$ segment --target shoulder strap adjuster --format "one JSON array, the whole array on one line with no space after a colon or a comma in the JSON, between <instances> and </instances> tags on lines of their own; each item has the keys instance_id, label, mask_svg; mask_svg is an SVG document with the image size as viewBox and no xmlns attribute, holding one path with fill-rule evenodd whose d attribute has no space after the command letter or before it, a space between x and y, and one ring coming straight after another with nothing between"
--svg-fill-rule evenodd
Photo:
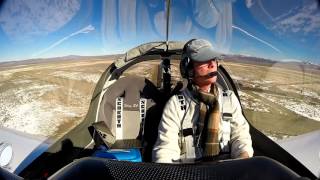
<instances>
[{"instance_id":1,"label":"shoulder strap adjuster","mask_svg":"<svg viewBox=\"0 0 320 180\"><path fill-rule=\"evenodd\" d=\"M223 113L222 115L223 117L221 118L225 121L230 121L232 118L233 117L231 113Z\"/></svg>"},{"instance_id":2,"label":"shoulder strap adjuster","mask_svg":"<svg viewBox=\"0 0 320 180\"><path fill-rule=\"evenodd\" d=\"M177 96L178 98L178 102L179 100L181 110L186 110L186 104L184 96L180 94L178 94Z\"/></svg>"}]
</instances>

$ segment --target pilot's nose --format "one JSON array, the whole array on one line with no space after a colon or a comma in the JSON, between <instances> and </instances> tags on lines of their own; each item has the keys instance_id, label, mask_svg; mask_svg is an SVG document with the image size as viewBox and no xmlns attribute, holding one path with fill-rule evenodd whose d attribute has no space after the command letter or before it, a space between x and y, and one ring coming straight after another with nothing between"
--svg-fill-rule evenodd
<instances>
[{"instance_id":1,"label":"pilot's nose","mask_svg":"<svg viewBox=\"0 0 320 180\"><path fill-rule=\"evenodd\" d=\"M216 64L215 61L210 61L209 64L209 68L214 68L215 64Z\"/></svg>"}]
</instances>

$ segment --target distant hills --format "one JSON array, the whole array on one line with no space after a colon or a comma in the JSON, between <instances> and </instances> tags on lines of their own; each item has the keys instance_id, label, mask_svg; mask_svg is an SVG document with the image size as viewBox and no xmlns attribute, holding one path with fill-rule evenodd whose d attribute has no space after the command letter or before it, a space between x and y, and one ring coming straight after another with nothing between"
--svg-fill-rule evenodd
<instances>
[{"instance_id":1,"label":"distant hills","mask_svg":"<svg viewBox=\"0 0 320 180\"><path fill-rule=\"evenodd\" d=\"M287 61L278 61L262 58L250 56L238 55L224 55L223 58L224 56L223 60L226 62L230 62L241 63L257 65L261 65L273 67L283 68L295 70L302 70L310 72L311 71L314 73L320 73L320 65L315 64L308 62Z\"/></svg>"},{"instance_id":2,"label":"distant hills","mask_svg":"<svg viewBox=\"0 0 320 180\"><path fill-rule=\"evenodd\" d=\"M289 69L298 70L302 70L314 73L320 73L320 65L318 65L310 63L302 62L288 61L284 62L282 61L278 61L262 58L250 56L238 55L224 55L223 58L225 62L245 63L246 64L261 65L273 67L285 68ZM123 54L114 54L114 55L92 56L84 56L72 55L60 57L48 58L42 58L32 59L17 61L4 62L0 62L0 69L7 68L14 66L25 65L29 65L42 63L63 62L67 61L70 62L82 61L95 60L95 61L100 60L104 61L107 60L114 60L120 57Z\"/></svg>"},{"instance_id":3,"label":"distant hills","mask_svg":"<svg viewBox=\"0 0 320 180\"><path fill-rule=\"evenodd\" d=\"M121 56L121 54L116 54L114 55L93 56L84 56L72 55L60 57L48 58L41 58L22 60L16 61L0 62L0 69L6 68L14 66L27 65L31 65L44 63L61 62L71 62L82 61L95 60L95 61L99 60L103 61L108 60L114 60Z\"/></svg>"}]
</instances>

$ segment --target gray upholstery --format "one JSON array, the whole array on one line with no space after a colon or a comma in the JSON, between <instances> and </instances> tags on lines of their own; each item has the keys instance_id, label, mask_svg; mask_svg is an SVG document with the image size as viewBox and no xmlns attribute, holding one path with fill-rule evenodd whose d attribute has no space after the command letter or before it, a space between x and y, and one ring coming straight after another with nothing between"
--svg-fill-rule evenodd
<instances>
[{"instance_id":1,"label":"gray upholstery","mask_svg":"<svg viewBox=\"0 0 320 180\"><path fill-rule=\"evenodd\" d=\"M113 135L115 135L115 129L116 117L115 113L116 97L124 97L123 104L123 139L136 139L138 136L141 129L140 126L141 123L139 107L139 102L140 98L147 98L147 109L155 105L156 102L159 101L160 93L154 85L148 80L142 77L134 76L130 76L121 78L108 88L102 100L99 112L99 121L104 121L110 129Z\"/></svg>"}]
</instances>

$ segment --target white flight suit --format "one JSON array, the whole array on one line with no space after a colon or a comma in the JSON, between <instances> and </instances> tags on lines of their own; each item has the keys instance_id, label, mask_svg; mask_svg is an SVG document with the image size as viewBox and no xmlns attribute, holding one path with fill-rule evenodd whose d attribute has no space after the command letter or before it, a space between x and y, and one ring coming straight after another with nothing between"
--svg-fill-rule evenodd
<instances>
[{"instance_id":1,"label":"white flight suit","mask_svg":"<svg viewBox=\"0 0 320 180\"><path fill-rule=\"evenodd\" d=\"M195 139L196 129L198 127L197 122L199 118L199 104L198 100L194 99L190 91L187 88L181 92L186 102L186 110L181 110L181 103L179 102L178 95L171 96L164 109L158 130L158 138L153 149L152 158L154 162L163 163L170 163L178 161L185 162L192 161L202 157L202 148L196 145ZM228 127L222 125L222 115L221 116L219 132L219 140L221 140L224 131L229 131L229 145L231 145L231 158L237 158L241 153L246 151L251 158L253 155L252 141L249 132L249 126L246 120L242 114L241 106L237 98L232 91L227 91L231 93L229 98L231 102L229 108L231 112L232 116ZM192 128L194 134L185 137L186 153L181 156L181 150L179 146L179 133L181 129ZM218 99L220 107L220 112L222 113L222 107L223 92L219 87L219 95ZM183 119L183 123L181 128L181 122Z\"/></svg>"}]
</instances>

